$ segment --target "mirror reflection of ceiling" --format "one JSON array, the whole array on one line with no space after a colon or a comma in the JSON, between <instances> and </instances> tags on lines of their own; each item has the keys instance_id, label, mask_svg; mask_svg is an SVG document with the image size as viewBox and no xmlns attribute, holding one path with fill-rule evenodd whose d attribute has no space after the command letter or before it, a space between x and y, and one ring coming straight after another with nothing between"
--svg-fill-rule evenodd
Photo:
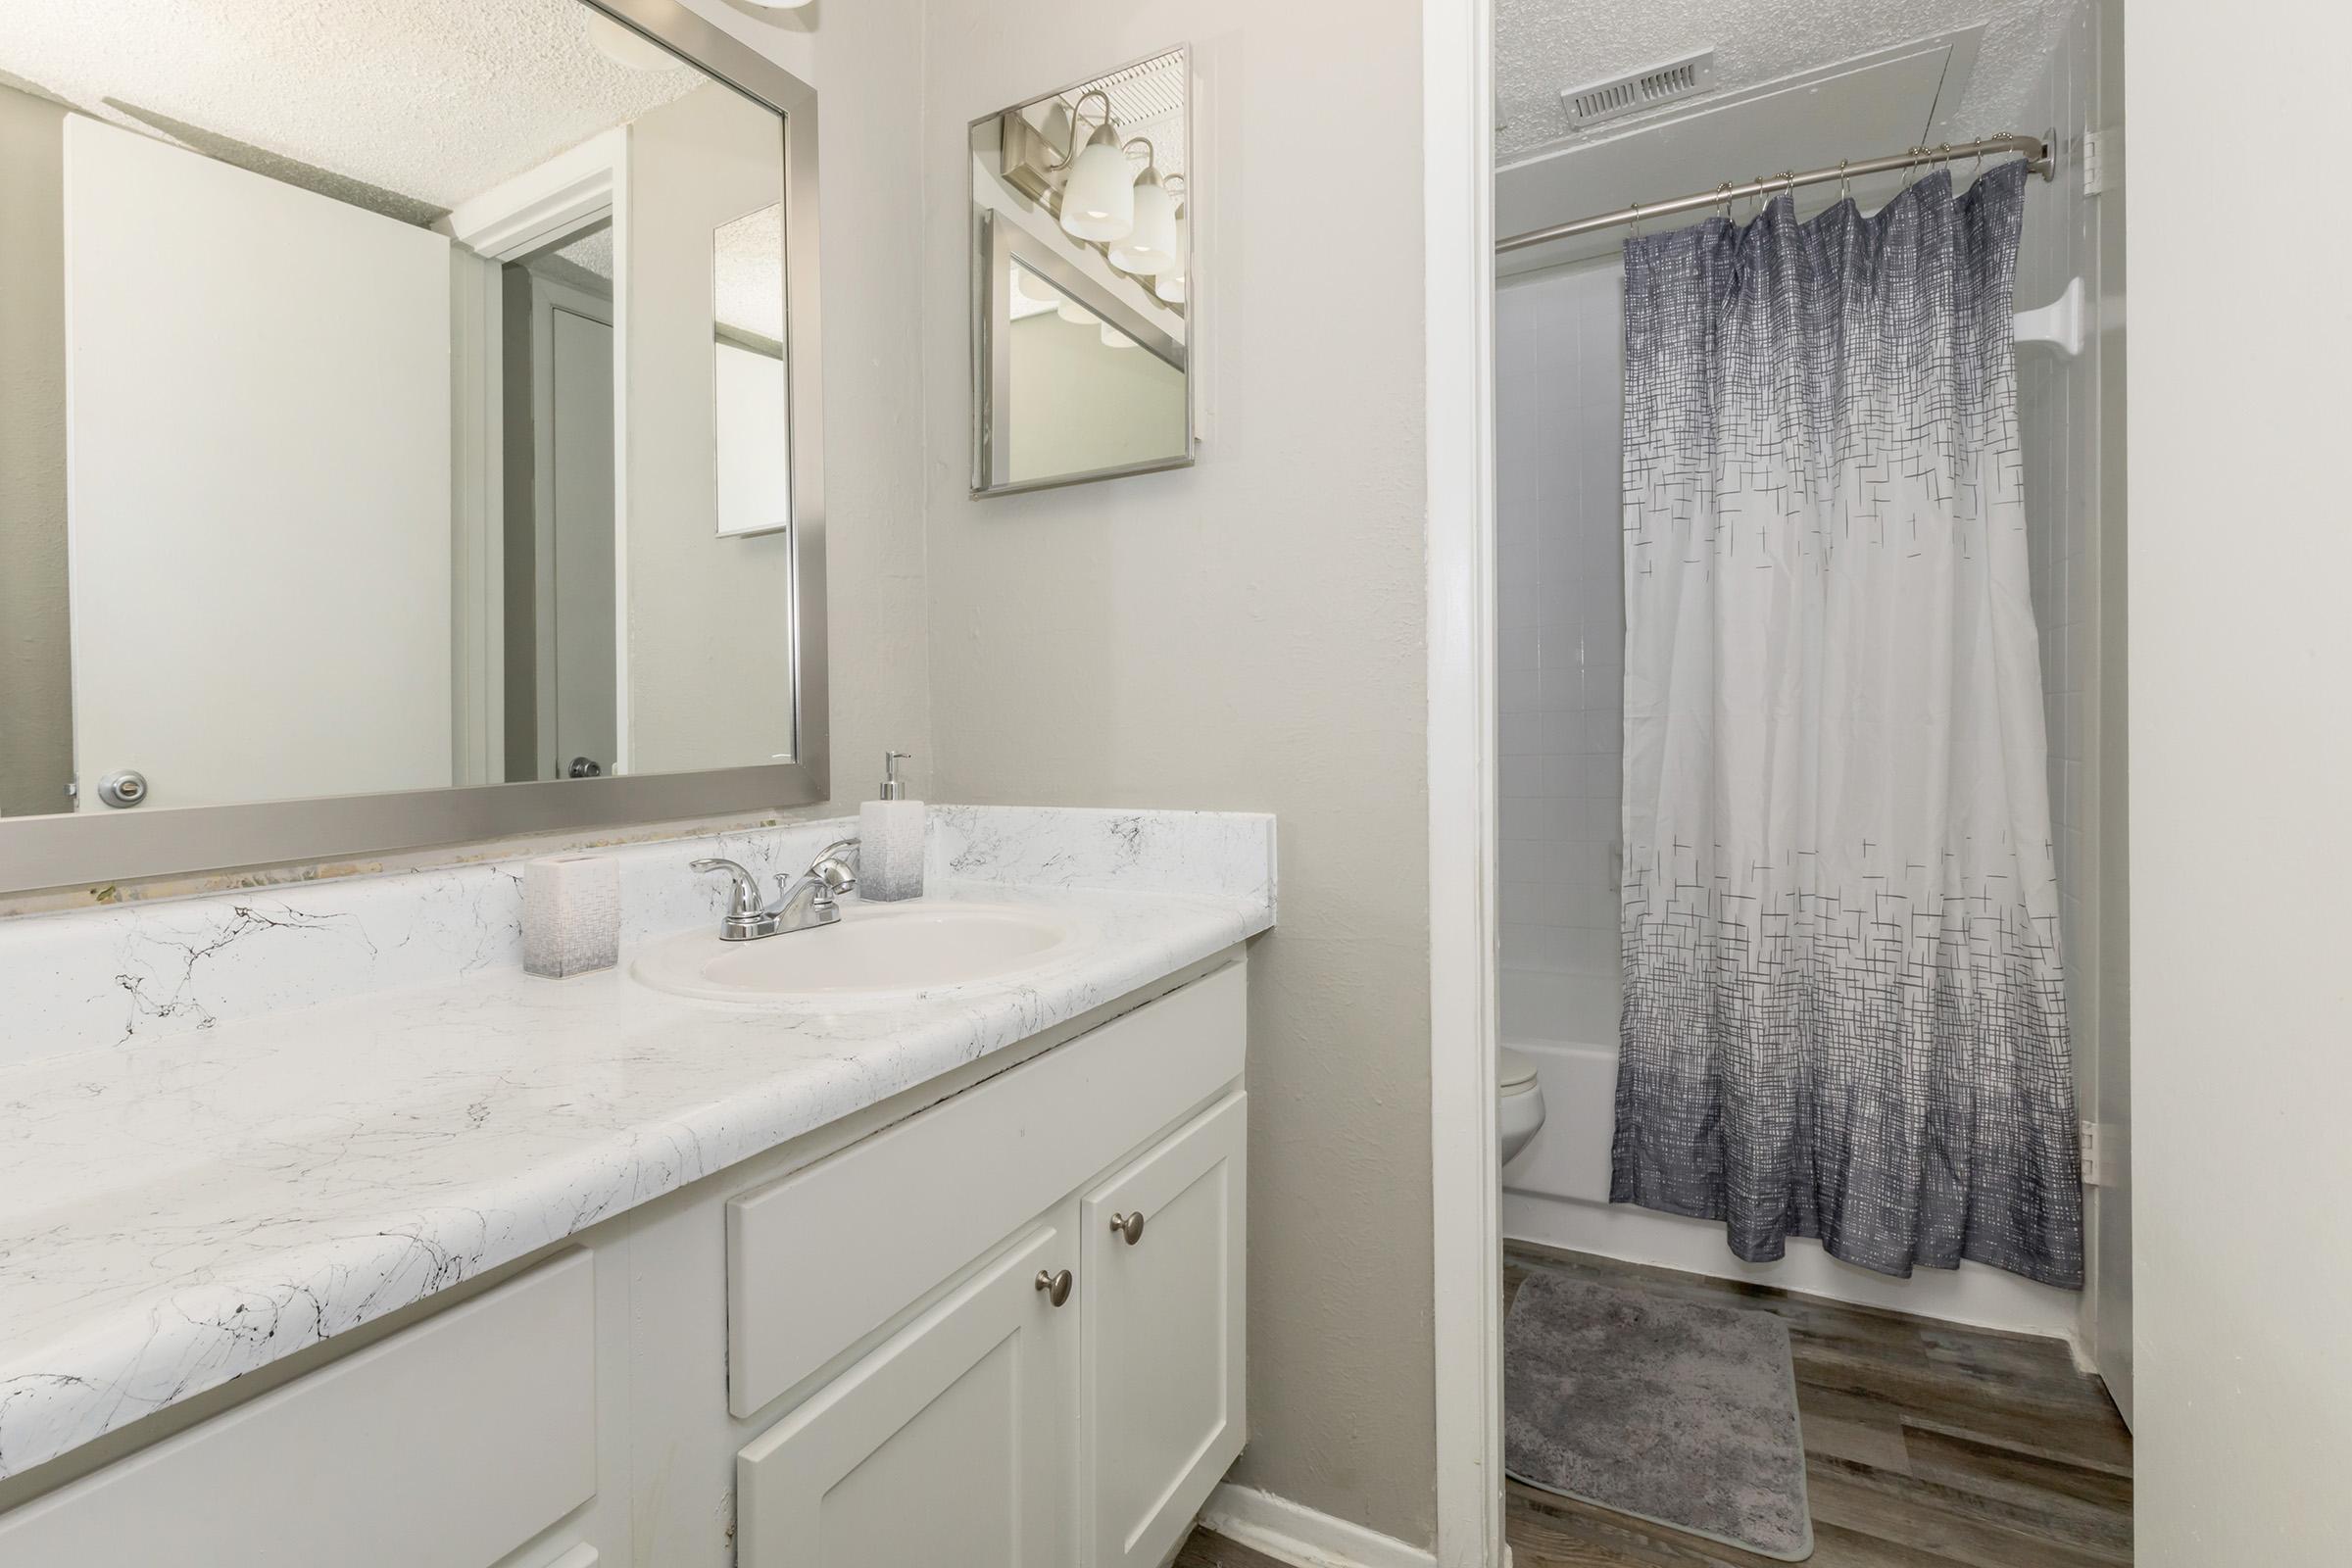
<instances>
[{"instance_id":1,"label":"mirror reflection of ceiling","mask_svg":"<svg viewBox=\"0 0 2352 1568\"><path fill-rule=\"evenodd\" d=\"M2065 0L1914 0L1899 6L1877 0L1814 0L1793 7L1785 0L1657 0L1643 5L1598 5L1590 0L1495 0L1495 161L1501 166L1551 150L1619 135L1738 92L1928 35L1985 24L1973 73L1957 107L1956 122L1985 129L2040 129L2014 123L2026 107L2036 71L2061 28ZM1658 65L1710 45L1715 49L1713 86L1706 94L1575 130L1560 100L1561 91Z\"/></svg>"},{"instance_id":2,"label":"mirror reflection of ceiling","mask_svg":"<svg viewBox=\"0 0 2352 1568\"><path fill-rule=\"evenodd\" d=\"M0 0L0 81L99 119L164 137L196 152L412 222L423 222L615 124L632 120L702 85L702 74L630 37L616 50L643 63L623 66L590 37L592 12L577 0L297 0L263 6L252 0Z\"/></svg>"},{"instance_id":3,"label":"mirror reflection of ceiling","mask_svg":"<svg viewBox=\"0 0 2352 1568\"><path fill-rule=\"evenodd\" d=\"M784 262L783 210L779 202L718 226L713 235L715 313L716 323L738 335L780 345L784 335Z\"/></svg>"},{"instance_id":4,"label":"mirror reflection of ceiling","mask_svg":"<svg viewBox=\"0 0 2352 1568\"><path fill-rule=\"evenodd\" d=\"M1122 140L1140 135L1152 141L1155 166L1164 177L1185 172L1187 140L1184 133L1185 57L1181 52L1167 54L1085 83L1059 96L1064 112L1074 113L1082 95L1098 90L1107 94ZM1034 110L1030 118L1042 123L1043 114Z\"/></svg>"}]
</instances>

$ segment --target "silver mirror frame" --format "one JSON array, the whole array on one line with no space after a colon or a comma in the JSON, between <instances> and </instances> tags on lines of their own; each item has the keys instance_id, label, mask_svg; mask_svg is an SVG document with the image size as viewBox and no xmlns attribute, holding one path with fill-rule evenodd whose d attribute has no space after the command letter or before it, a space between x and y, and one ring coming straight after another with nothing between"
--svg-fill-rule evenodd
<instances>
[{"instance_id":1,"label":"silver mirror frame","mask_svg":"<svg viewBox=\"0 0 2352 1568\"><path fill-rule=\"evenodd\" d=\"M1194 54L1190 42L1177 42L1054 89L1039 93L969 122L964 139L966 201L970 261L971 497L977 501L1196 466L1199 441L1195 357L1199 335L1194 325L1199 299L1197 222L1186 224L1186 269L1190 280L1183 371L1185 376L1185 440L1180 455L1026 481L998 481L995 433L999 404L1007 389L1002 385L994 348L1004 262L1015 256L1076 298L1076 270L981 209L970 161L972 134L1015 110L1085 87L1089 83L1175 53L1184 57L1185 202L1195 205L1196 100L1193 88ZM1138 341L1165 359L1163 336L1146 326Z\"/></svg>"},{"instance_id":2,"label":"silver mirror frame","mask_svg":"<svg viewBox=\"0 0 2352 1568\"><path fill-rule=\"evenodd\" d=\"M683 57L711 77L775 111L784 118L787 372L793 542L791 593L777 625L793 642L794 761L695 772L518 783L143 811L137 808L0 819L0 894L311 860L342 859L521 835L732 815L822 802L830 799L818 235L818 110L816 91L760 53L672 0L580 0Z\"/></svg>"}]
</instances>

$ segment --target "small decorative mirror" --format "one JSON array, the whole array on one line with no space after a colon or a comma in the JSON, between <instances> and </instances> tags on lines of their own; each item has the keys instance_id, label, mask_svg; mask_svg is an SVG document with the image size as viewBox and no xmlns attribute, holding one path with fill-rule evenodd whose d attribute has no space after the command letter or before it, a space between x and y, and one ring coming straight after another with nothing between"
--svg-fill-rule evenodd
<instances>
[{"instance_id":1,"label":"small decorative mirror","mask_svg":"<svg viewBox=\"0 0 2352 1568\"><path fill-rule=\"evenodd\" d=\"M1193 461L1190 333L1189 53L1181 47L973 122L970 131L975 495L1003 494L1186 466Z\"/></svg>"}]
</instances>

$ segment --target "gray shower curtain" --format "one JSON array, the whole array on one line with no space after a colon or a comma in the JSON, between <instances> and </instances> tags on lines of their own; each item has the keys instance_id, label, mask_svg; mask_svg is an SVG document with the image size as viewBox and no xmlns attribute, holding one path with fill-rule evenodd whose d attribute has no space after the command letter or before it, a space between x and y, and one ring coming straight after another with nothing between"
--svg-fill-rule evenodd
<instances>
[{"instance_id":1,"label":"gray shower curtain","mask_svg":"<svg viewBox=\"0 0 2352 1568\"><path fill-rule=\"evenodd\" d=\"M1991 170L1958 197L1938 171L1867 219L1848 201L1802 224L1785 196L1743 227L1720 219L1626 246L1624 998L1612 1199L1725 1223L1733 1251L1752 1261L1781 1257L1788 1235L1817 1237L1834 1256L1890 1275L1980 1260L2057 1286L2082 1284L2081 1199L2036 642L2029 590L2011 324L2025 166Z\"/></svg>"}]
</instances>

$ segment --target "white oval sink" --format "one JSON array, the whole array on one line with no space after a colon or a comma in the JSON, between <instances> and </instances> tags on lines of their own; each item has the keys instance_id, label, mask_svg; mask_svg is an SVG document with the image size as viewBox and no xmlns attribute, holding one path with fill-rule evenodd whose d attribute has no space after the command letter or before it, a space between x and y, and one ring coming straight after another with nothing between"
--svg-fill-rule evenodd
<instances>
[{"instance_id":1,"label":"white oval sink","mask_svg":"<svg viewBox=\"0 0 2352 1568\"><path fill-rule=\"evenodd\" d=\"M632 976L648 986L698 999L745 1002L849 1002L877 1000L1002 980L1049 961L1076 944L1082 928L1051 912L1025 906L964 904L850 905L832 925L741 942L721 941L714 932L693 931L653 943L631 963Z\"/></svg>"}]
</instances>

